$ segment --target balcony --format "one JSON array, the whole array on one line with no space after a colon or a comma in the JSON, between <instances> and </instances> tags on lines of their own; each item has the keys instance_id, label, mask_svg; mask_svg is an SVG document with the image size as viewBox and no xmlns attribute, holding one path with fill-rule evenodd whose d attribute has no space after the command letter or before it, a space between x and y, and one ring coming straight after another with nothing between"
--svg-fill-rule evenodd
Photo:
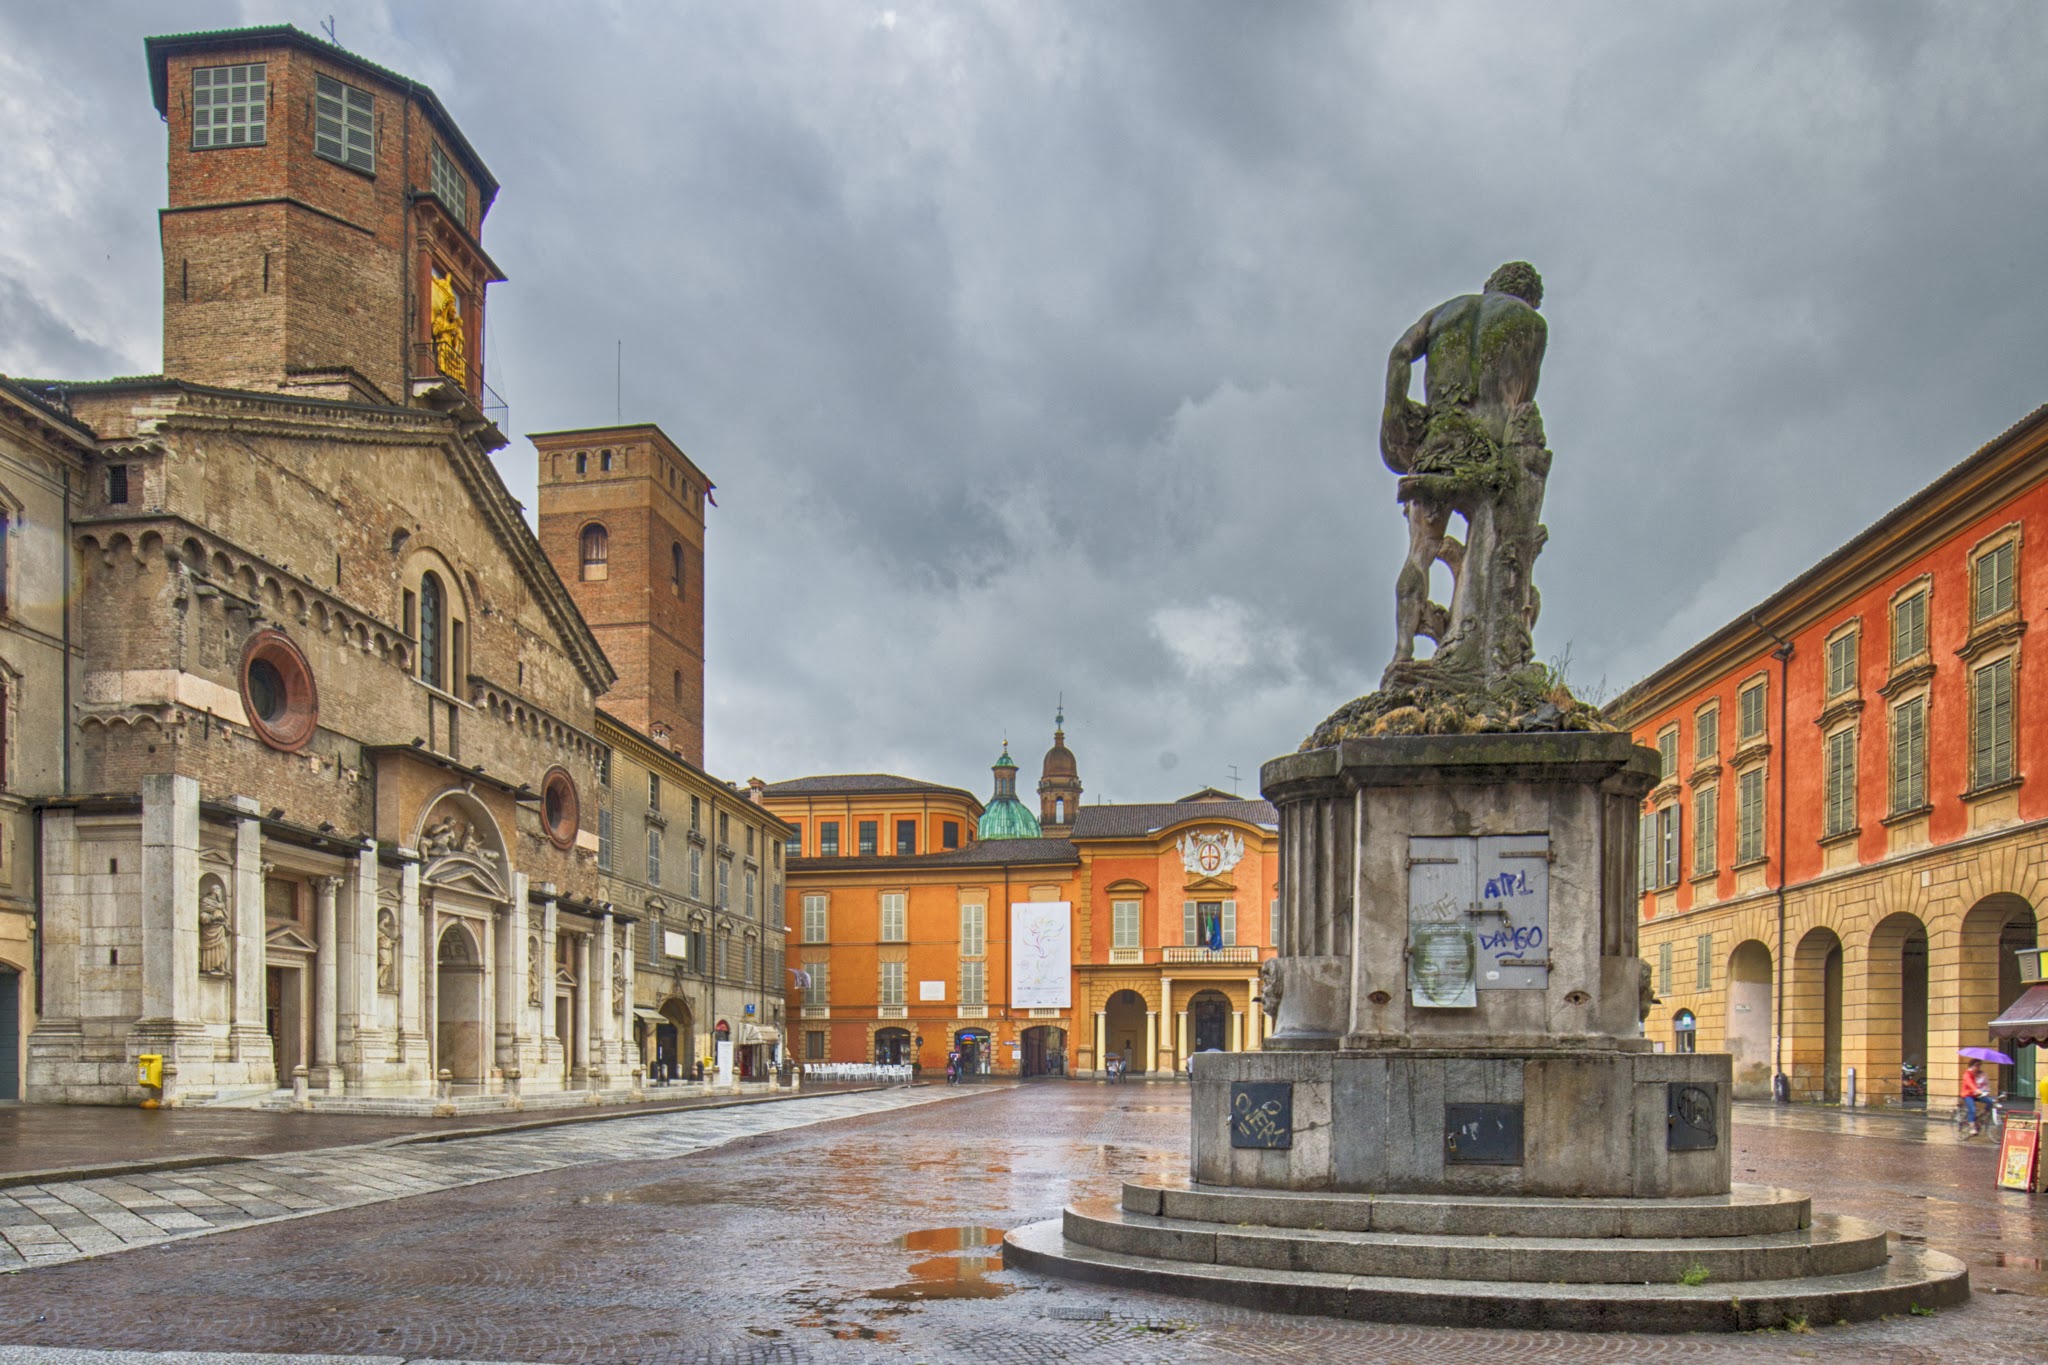
<instances>
[{"instance_id":1,"label":"balcony","mask_svg":"<svg viewBox=\"0 0 2048 1365\"><path fill-rule=\"evenodd\" d=\"M1169 965L1256 965L1260 959L1260 949L1252 944L1215 949L1187 946L1162 948L1162 963Z\"/></svg>"},{"instance_id":2,"label":"balcony","mask_svg":"<svg viewBox=\"0 0 2048 1365\"><path fill-rule=\"evenodd\" d=\"M1109 951L1109 964L1114 965L1131 965L1142 964L1144 960L1144 952L1143 948L1127 947L1112 947Z\"/></svg>"},{"instance_id":3,"label":"balcony","mask_svg":"<svg viewBox=\"0 0 2048 1365\"><path fill-rule=\"evenodd\" d=\"M906 1019L908 1015L907 1005L881 1005L878 1009L878 1017L884 1019Z\"/></svg>"}]
</instances>

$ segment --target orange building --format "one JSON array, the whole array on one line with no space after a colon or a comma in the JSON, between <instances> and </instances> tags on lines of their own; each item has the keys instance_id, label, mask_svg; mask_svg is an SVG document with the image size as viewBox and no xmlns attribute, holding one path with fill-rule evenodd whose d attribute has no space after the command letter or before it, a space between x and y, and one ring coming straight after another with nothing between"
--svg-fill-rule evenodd
<instances>
[{"instance_id":1,"label":"orange building","mask_svg":"<svg viewBox=\"0 0 2048 1365\"><path fill-rule=\"evenodd\" d=\"M795 1025L799 1058L811 1061L911 1061L937 1068L954 1046L992 1074L1099 1073L1105 1053L1118 1053L1132 1073L1177 1073L1193 1050L1256 1048L1264 1033L1257 1003L1258 963L1272 953L1277 818L1271 806L1208 790L1168 805L1079 805L1079 768L1060 728L1042 766L1039 817L1022 807L1007 746L993 768L993 793L986 807L962 790L879 773L811 777L762 787L761 803L798 830L789 847L787 891L792 963L806 985Z\"/></svg>"},{"instance_id":2,"label":"orange building","mask_svg":"<svg viewBox=\"0 0 2048 1365\"><path fill-rule=\"evenodd\" d=\"M1959 1047L1989 1043L1985 1025L2020 993L2016 950L2037 943L2037 907L2048 890L2048 783L2029 780L2048 759L2048 698L2022 669L2030 620L2048 606L2048 558L2028 543L2048 531L2048 408L2025 419L1758 606L1664 666L1612 703L1610 715L1663 756L1663 780L1645 802L1641 942L1661 1004L1648 1022L1649 1036L1676 1050L1725 1048L1735 1056L1738 1093L1765 1094L1780 1074L1793 1097L1834 1102L1854 1090L1859 1103L1919 1102L1908 1076L1922 1074L1938 1108L1955 1099ZM2031 1094L2032 1048L1999 1079Z\"/></svg>"}]
</instances>

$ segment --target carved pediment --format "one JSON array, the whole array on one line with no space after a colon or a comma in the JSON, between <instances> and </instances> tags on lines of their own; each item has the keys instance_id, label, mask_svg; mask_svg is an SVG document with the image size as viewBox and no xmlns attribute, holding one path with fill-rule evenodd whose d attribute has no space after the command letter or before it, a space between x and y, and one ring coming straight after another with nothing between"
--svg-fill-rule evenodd
<instances>
[{"instance_id":1,"label":"carved pediment","mask_svg":"<svg viewBox=\"0 0 2048 1365\"><path fill-rule=\"evenodd\" d=\"M314 954L318 947L288 923L271 927L266 936L266 950L298 954Z\"/></svg>"},{"instance_id":2,"label":"carved pediment","mask_svg":"<svg viewBox=\"0 0 2048 1365\"><path fill-rule=\"evenodd\" d=\"M567 986L572 987L576 984L575 977L565 968L558 966L555 979L558 986Z\"/></svg>"},{"instance_id":3,"label":"carved pediment","mask_svg":"<svg viewBox=\"0 0 2048 1365\"><path fill-rule=\"evenodd\" d=\"M508 899L508 895L496 869L495 862L474 854L457 852L445 855L428 864L422 876L422 882L437 888L464 891L490 899L502 901Z\"/></svg>"},{"instance_id":4,"label":"carved pediment","mask_svg":"<svg viewBox=\"0 0 2048 1365\"><path fill-rule=\"evenodd\" d=\"M1207 876L1205 877L1190 877L1187 881L1184 889L1189 892L1232 892L1236 890L1234 880L1225 877Z\"/></svg>"}]
</instances>

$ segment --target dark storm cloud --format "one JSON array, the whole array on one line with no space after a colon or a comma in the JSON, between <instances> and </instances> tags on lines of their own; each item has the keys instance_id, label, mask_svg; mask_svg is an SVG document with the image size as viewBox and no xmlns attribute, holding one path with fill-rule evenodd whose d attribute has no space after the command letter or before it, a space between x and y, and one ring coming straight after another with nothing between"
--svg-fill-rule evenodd
<instances>
[{"instance_id":1,"label":"dark storm cloud","mask_svg":"<svg viewBox=\"0 0 2048 1365\"><path fill-rule=\"evenodd\" d=\"M1553 342L1541 397L1554 449L1538 647L1612 692L1741 611L2036 404L2047 111L2032 89L2048 45L2032 9L1901 5L1159 5L366 7L340 17L345 45L433 84L506 186L484 236L511 279L491 297L489 371L521 431L611 421L618 343L625 418L658 420L721 484L712 524L709 763L726 776L891 767L977 788L1005 730L1030 771L1061 690L1090 795L1154 800L1255 769L1372 681L1386 657L1401 524L1373 440L1386 349L1418 314L1519 256L1545 271ZM0 206L0 353L16 372L154 369L161 130L148 108L138 53L148 31L314 18L248 6L189 6L174 25L140 4L88 14L0 15L0 112L26 130L34 193ZM532 501L529 447L499 457L514 490Z\"/></svg>"}]
</instances>

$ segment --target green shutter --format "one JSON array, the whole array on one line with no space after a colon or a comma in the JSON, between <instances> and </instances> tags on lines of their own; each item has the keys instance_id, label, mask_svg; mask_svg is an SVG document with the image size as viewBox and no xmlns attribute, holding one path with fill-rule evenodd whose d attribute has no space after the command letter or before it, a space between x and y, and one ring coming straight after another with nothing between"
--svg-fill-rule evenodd
<instances>
[{"instance_id":1,"label":"green shutter","mask_svg":"<svg viewBox=\"0 0 2048 1365\"><path fill-rule=\"evenodd\" d=\"M1227 899L1222 904L1222 941L1225 946L1236 945L1236 905L1234 899Z\"/></svg>"},{"instance_id":2,"label":"green shutter","mask_svg":"<svg viewBox=\"0 0 2048 1365\"><path fill-rule=\"evenodd\" d=\"M1191 900L1183 900L1183 944L1191 946L1197 943L1196 903Z\"/></svg>"}]
</instances>

